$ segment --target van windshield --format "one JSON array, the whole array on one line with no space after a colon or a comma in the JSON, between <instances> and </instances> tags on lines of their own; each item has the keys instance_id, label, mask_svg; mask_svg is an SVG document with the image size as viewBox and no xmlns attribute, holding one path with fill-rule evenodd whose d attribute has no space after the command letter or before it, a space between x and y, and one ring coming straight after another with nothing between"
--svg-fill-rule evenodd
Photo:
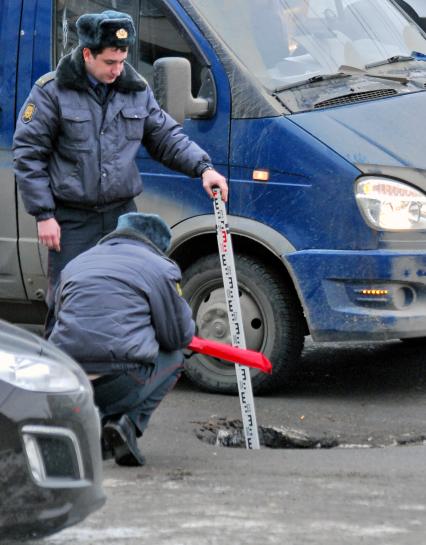
<instances>
[{"instance_id":1,"label":"van windshield","mask_svg":"<svg viewBox=\"0 0 426 545\"><path fill-rule=\"evenodd\" d=\"M343 65L364 69L369 65L382 62L392 58L408 58L416 52L426 54L426 36L402 12L391 0L193 0L193 4L211 27L250 71L270 90L316 76L337 73Z\"/></svg>"}]
</instances>

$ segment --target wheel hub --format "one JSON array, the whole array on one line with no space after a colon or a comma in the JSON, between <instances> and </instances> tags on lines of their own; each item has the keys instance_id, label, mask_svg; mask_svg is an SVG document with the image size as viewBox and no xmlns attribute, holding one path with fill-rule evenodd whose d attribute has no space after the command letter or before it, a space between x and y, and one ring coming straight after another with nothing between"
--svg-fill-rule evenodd
<instances>
[{"instance_id":1,"label":"wheel hub","mask_svg":"<svg viewBox=\"0 0 426 545\"><path fill-rule=\"evenodd\" d=\"M195 318L198 326L199 335L205 338L208 338L232 345L232 341L228 318L227 307L223 288L217 288L207 292L197 310ZM245 291L241 291L240 296L240 303L247 349L259 350L262 345L264 333L264 321L263 316L259 307L249 293Z\"/></svg>"},{"instance_id":2,"label":"wheel hub","mask_svg":"<svg viewBox=\"0 0 426 545\"><path fill-rule=\"evenodd\" d=\"M202 337L207 338L216 339L222 342L230 342L230 332L225 305L225 304L216 303L208 308L203 308L197 318L199 319L199 330Z\"/></svg>"}]
</instances>

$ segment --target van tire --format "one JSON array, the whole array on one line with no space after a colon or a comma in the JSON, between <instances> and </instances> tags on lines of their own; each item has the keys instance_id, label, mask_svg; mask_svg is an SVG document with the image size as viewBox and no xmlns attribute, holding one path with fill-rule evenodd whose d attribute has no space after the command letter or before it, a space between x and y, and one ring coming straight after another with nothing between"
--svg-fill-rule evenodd
<instances>
[{"instance_id":1,"label":"van tire","mask_svg":"<svg viewBox=\"0 0 426 545\"><path fill-rule=\"evenodd\" d=\"M278 389L283 384L298 361L304 344L304 320L301 307L293 289L283 283L283 277L256 258L245 255L235 255L237 278L240 290L240 298L247 348L263 352L271 361L273 368L272 376L255 369L251 370L253 391L258 394L268 393ZM182 286L184 295L192 308L198 336L231 344L221 269L218 254L201 257L183 272ZM185 361L185 373L192 382L204 391L226 394L238 393L234 364L200 354L195 354Z\"/></svg>"}]
</instances>

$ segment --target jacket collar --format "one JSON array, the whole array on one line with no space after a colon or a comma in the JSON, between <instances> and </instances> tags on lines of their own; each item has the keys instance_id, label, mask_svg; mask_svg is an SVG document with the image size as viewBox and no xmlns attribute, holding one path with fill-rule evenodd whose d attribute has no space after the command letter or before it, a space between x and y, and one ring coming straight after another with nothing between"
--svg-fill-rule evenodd
<instances>
[{"instance_id":1,"label":"jacket collar","mask_svg":"<svg viewBox=\"0 0 426 545\"><path fill-rule=\"evenodd\" d=\"M87 91L90 87L83 59L81 47L77 47L70 53L62 58L57 66L55 79L60 86L80 91ZM115 90L119 92L126 93L136 92L145 90L147 86L146 80L136 72L136 71L129 63L125 62L124 68L122 73L112 85Z\"/></svg>"},{"instance_id":2,"label":"jacket collar","mask_svg":"<svg viewBox=\"0 0 426 545\"><path fill-rule=\"evenodd\" d=\"M113 240L118 240L125 243L131 241L144 244L148 246L158 254L164 257L167 257L150 239L139 232L133 229L129 228L130 229L120 229L120 231L114 231L103 237L97 244L102 244L107 243Z\"/></svg>"}]
</instances>

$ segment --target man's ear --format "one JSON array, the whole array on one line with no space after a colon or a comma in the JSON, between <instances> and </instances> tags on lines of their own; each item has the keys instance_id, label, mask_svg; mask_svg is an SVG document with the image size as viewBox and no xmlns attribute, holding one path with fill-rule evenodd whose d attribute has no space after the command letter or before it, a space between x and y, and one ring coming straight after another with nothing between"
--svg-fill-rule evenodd
<instances>
[{"instance_id":1,"label":"man's ear","mask_svg":"<svg viewBox=\"0 0 426 545\"><path fill-rule=\"evenodd\" d=\"M88 61L92 56L90 49L86 47L85 46L82 50L83 57L84 61Z\"/></svg>"}]
</instances>

